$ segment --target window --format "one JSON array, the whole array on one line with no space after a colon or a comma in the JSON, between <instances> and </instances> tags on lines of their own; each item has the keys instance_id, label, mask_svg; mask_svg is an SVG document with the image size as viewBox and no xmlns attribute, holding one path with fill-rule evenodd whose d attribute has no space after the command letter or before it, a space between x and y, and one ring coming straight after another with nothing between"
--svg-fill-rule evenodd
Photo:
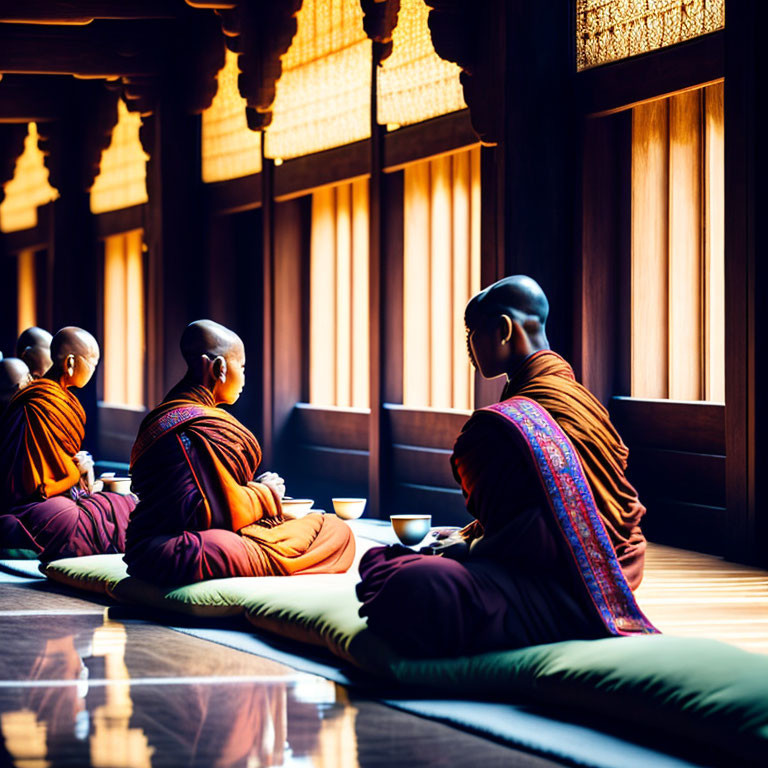
<instances>
[{"instance_id":1,"label":"window","mask_svg":"<svg viewBox=\"0 0 768 768\"><path fill-rule=\"evenodd\" d=\"M103 346L104 403L140 408L144 406L144 376L145 342L143 254L142 230L133 230L125 233L106 237L104 244L104 323Z\"/></svg>"},{"instance_id":2,"label":"window","mask_svg":"<svg viewBox=\"0 0 768 768\"><path fill-rule=\"evenodd\" d=\"M300 156L361 140L370 136L370 106L372 45L363 28L363 17L359 0L304 0L297 17L297 31L290 48L282 59L282 75L277 83L272 122L266 130L265 156L283 159Z\"/></svg>"},{"instance_id":3,"label":"window","mask_svg":"<svg viewBox=\"0 0 768 768\"><path fill-rule=\"evenodd\" d=\"M237 83L239 72L236 54L227 49L225 65L217 75L218 89L210 107L202 113L202 177L204 182L213 182L232 179L261 172L261 134L250 130L247 125L245 110L245 101L239 93Z\"/></svg>"},{"instance_id":4,"label":"window","mask_svg":"<svg viewBox=\"0 0 768 768\"><path fill-rule=\"evenodd\" d=\"M724 175L723 83L636 106L632 111L632 297L631 396L691 400L724 401Z\"/></svg>"},{"instance_id":5,"label":"window","mask_svg":"<svg viewBox=\"0 0 768 768\"><path fill-rule=\"evenodd\" d=\"M723 28L725 23L725 0L659 0L652 2L645 0L576 0L576 29L577 69L581 70L666 47Z\"/></svg>"},{"instance_id":6,"label":"window","mask_svg":"<svg viewBox=\"0 0 768 768\"><path fill-rule=\"evenodd\" d=\"M429 7L421 0L402 0L392 40L393 44L391 55L379 67L377 77L378 117L379 123L393 127L415 123L465 108L462 87L459 80L460 69L457 65L440 58L434 50L428 25Z\"/></svg>"},{"instance_id":7,"label":"window","mask_svg":"<svg viewBox=\"0 0 768 768\"><path fill-rule=\"evenodd\" d=\"M148 158L142 147L139 136L141 121L139 114L129 112L124 102L121 98L118 102L118 121L114 128L110 144L102 154L100 164L100 171L91 190L91 211L95 214L122 209L147 202L146 179L146 162Z\"/></svg>"},{"instance_id":8,"label":"window","mask_svg":"<svg viewBox=\"0 0 768 768\"><path fill-rule=\"evenodd\" d=\"M322 188L312 194L310 271L310 403L323 406L367 408L369 403L369 319L368 296L369 220L368 179L360 179L353 182Z\"/></svg>"},{"instance_id":9,"label":"window","mask_svg":"<svg viewBox=\"0 0 768 768\"><path fill-rule=\"evenodd\" d=\"M37 224L37 208L58 198L58 192L49 184L48 171L44 163L44 157L38 146L38 135L36 123L30 123L22 154L16 162L13 179L5 185L5 198L0 205L0 231L9 232L34 228Z\"/></svg>"},{"instance_id":10,"label":"window","mask_svg":"<svg viewBox=\"0 0 768 768\"><path fill-rule=\"evenodd\" d=\"M474 374L467 355L463 314L466 303L480 288L480 149L475 148L412 164L404 169L404 355L403 402L405 406L468 410L473 408Z\"/></svg>"}]
</instances>

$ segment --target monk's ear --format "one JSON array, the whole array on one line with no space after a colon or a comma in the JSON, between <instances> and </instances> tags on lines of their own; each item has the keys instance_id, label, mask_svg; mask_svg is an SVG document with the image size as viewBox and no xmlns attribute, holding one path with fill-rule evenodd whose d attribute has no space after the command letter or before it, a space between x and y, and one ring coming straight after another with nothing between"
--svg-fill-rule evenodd
<instances>
[{"instance_id":1,"label":"monk's ear","mask_svg":"<svg viewBox=\"0 0 768 768\"><path fill-rule=\"evenodd\" d=\"M64 367L67 375L71 377L74 373L75 365L75 357L72 353L66 357Z\"/></svg>"},{"instance_id":2,"label":"monk's ear","mask_svg":"<svg viewBox=\"0 0 768 768\"><path fill-rule=\"evenodd\" d=\"M226 381L227 369L227 364L225 358L222 356L217 356L213 362L213 373L215 378L222 381L222 382Z\"/></svg>"},{"instance_id":3,"label":"monk's ear","mask_svg":"<svg viewBox=\"0 0 768 768\"><path fill-rule=\"evenodd\" d=\"M500 322L501 324L501 343L506 344L511 340L514 328L514 323L511 317L506 314L502 314Z\"/></svg>"}]
</instances>

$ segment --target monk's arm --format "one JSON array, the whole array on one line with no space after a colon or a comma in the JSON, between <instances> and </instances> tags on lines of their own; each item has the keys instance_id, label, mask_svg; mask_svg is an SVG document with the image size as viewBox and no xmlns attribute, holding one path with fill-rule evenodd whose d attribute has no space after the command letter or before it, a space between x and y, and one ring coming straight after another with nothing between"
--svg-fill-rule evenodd
<instances>
[{"instance_id":1,"label":"monk's arm","mask_svg":"<svg viewBox=\"0 0 768 768\"><path fill-rule=\"evenodd\" d=\"M197 442L179 438L188 463L204 501L208 520L200 521L202 528L219 528L236 532L247 526L266 518L279 516L281 509L279 499L269 486L256 482L240 485L209 448Z\"/></svg>"}]
</instances>

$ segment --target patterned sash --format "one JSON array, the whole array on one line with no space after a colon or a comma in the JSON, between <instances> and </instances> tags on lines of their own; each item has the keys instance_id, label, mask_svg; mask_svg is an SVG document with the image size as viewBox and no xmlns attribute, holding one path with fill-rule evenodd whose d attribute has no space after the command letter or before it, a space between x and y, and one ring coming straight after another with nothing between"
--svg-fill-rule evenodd
<instances>
[{"instance_id":1,"label":"patterned sash","mask_svg":"<svg viewBox=\"0 0 768 768\"><path fill-rule=\"evenodd\" d=\"M209 416L212 409L197 405L186 405L173 408L162 413L142 429L133 447L131 457L131 465L132 467L142 454L158 439L168 432L173 430L186 423L199 418Z\"/></svg>"},{"instance_id":2,"label":"patterned sash","mask_svg":"<svg viewBox=\"0 0 768 768\"><path fill-rule=\"evenodd\" d=\"M583 471L579 457L566 435L543 407L528 398L517 396L487 407L481 410L496 414L513 427L528 447L545 490L551 508L593 602L607 629L614 635L652 634L659 632L642 613L625 579L595 504L592 493Z\"/></svg>"}]
</instances>

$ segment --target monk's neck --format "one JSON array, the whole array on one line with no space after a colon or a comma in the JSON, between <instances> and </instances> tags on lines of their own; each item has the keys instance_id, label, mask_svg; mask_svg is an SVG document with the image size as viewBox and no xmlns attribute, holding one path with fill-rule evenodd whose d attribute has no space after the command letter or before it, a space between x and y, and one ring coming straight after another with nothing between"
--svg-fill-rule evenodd
<instances>
[{"instance_id":1,"label":"monk's neck","mask_svg":"<svg viewBox=\"0 0 768 768\"><path fill-rule=\"evenodd\" d=\"M68 387L65 381L65 374L61 371L51 368L44 376L40 377L41 379L53 381L66 391L68 391Z\"/></svg>"}]
</instances>

